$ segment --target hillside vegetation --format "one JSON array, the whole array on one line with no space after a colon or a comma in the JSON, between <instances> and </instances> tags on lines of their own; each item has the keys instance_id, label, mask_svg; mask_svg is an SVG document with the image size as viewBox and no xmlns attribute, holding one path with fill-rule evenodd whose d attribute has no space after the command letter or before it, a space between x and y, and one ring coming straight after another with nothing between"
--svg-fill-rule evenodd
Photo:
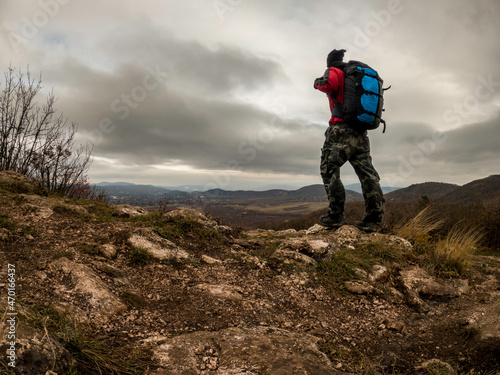
<instances>
[{"instance_id":1,"label":"hillside vegetation","mask_svg":"<svg viewBox=\"0 0 500 375\"><path fill-rule=\"evenodd\" d=\"M442 216L424 203L419 211L394 227L385 226L383 233L365 234L349 224L333 232L316 225L300 230L240 230L199 211L185 208L149 212L141 207L111 205L96 201L70 199L51 194L22 175L11 172L0 172L0 336L0 372L7 374L187 374L221 375L226 374L498 374L500 367L500 258L484 247L482 228L453 226L447 233ZM4 339L14 331L14 348ZM13 311L17 313L13 330L9 320ZM16 301L9 304L8 295Z\"/></svg>"}]
</instances>

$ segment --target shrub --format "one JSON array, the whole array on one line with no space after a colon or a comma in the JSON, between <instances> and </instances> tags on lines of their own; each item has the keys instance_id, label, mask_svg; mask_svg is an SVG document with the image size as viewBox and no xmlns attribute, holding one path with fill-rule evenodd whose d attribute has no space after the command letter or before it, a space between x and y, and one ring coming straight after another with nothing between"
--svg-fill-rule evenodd
<instances>
[{"instance_id":1,"label":"shrub","mask_svg":"<svg viewBox=\"0 0 500 375\"><path fill-rule=\"evenodd\" d=\"M52 192L68 196L81 195L88 185L86 173L91 163L92 146L88 143L75 148L75 137L77 130L77 126L74 122L68 128L67 121L62 114L58 115L54 106L56 99L52 93L48 94L45 104L41 106L37 103L42 87L40 78L38 81L32 78L28 70L25 76L21 71L16 75L13 68L9 68L5 76L4 88L0 93L0 111L2 115L0 119L0 170L11 170L29 177L33 177Z\"/></svg>"}]
</instances>

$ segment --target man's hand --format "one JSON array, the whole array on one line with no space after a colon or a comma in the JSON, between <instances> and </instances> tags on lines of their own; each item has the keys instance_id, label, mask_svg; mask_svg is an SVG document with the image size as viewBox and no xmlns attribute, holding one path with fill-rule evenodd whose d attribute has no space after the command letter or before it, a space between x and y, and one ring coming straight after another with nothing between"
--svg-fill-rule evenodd
<instances>
[{"instance_id":1,"label":"man's hand","mask_svg":"<svg viewBox=\"0 0 500 375\"><path fill-rule=\"evenodd\" d=\"M323 76L315 79L314 84L314 88L318 90L317 86L323 86L328 83L330 71L327 68Z\"/></svg>"}]
</instances>

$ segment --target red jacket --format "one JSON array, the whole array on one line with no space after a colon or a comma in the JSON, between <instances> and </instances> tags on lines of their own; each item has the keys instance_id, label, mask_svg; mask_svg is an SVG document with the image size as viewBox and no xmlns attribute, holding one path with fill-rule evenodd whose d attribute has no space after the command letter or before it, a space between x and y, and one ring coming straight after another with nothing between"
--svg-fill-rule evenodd
<instances>
[{"instance_id":1,"label":"red jacket","mask_svg":"<svg viewBox=\"0 0 500 375\"><path fill-rule=\"evenodd\" d=\"M330 112L335 106L335 104L331 97L331 95L335 97L336 101L343 104L344 94L344 75L343 71L339 69L334 67L329 67L325 72L324 76L315 80L314 84L314 88L326 93L328 98L330 107ZM339 118L331 116L333 117L329 120L329 124L334 124L338 122L343 122L343 120Z\"/></svg>"}]
</instances>

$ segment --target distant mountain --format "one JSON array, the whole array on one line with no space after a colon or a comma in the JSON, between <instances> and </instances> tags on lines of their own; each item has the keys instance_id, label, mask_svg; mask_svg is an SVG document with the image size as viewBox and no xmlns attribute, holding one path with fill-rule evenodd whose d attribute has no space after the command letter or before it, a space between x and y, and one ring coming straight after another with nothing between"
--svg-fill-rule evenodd
<instances>
[{"instance_id":1,"label":"distant mountain","mask_svg":"<svg viewBox=\"0 0 500 375\"><path fill-rule=\"evenodd\" d=\"M483 179L475 180L460 187L443 197L442 201L449 203L464 203L468 204L479 203L485 203L490 200L500 200L500 175L492 175Z\"/></svg>"},{"instance_id":2,"label":"distant mountain","mask_svg":"<svg viewBox=\"0 0 500 375\"><path fill-rule=\"evenodd\" d=\"M360 182L352 184L346 185L345 184L345 189L348 190L349 190L362 194L362 190ZM391 187L381 186L382 190L384 194L401 189L403 188L401 187Z\"/></svg>"},{"instance_id":3,"label":"distant mountain","mask_svg":"<svg viewBox=\"0 0 500 375\"><path fill-rule=\"evenodd\" d=\"M273 189L265 191L245 191L241 190L235 191L230 191L219 189L214 189L199 193L204 198L215 199L213 198L224 199L236 199L240 200L245 199L260 199L297 201L312 202L328 202L324 186L320 184L316 184L300 188L297 190L291 190ZM346 190L346 200L351 201L358 201L363 200L362 195L354 191Z\"/></svg>"},{"instance_id":4,"label":"distant mountain","mask_svg":"<svg viewBox=\"0 0 500 375\"><path fill-rule=\"evenodd\" d=\"M385 194L385 198L387 202L394 202L398 201L403 202L407 202L416 201L423 196L427 196L431 200L441 199L459 188L459 185L437 182L424 182L426 183L414 184L406 188L399 189L395 191Z\"/></svg>"},{"instance_id":5,"label":"distant mountain","mask_svg":"<svg viewBox=\"0 0 500 375\"><path fill-rule=\"evenodd\" d=\"M159 185L156 187L159 187L168 190L192 192L197 191L202 191L205 189L205 185L189 185L169 186L165 186Z\"/></svg>"},{"instance_id":6,"label":"distant mountain","mask_svg":"<svg viewBox=\"0 0 500 375\"><path fill-rule=\"evenodd\" d=\"M249 203L249 201L270 200L274 202L328 202L323 184L309 185L296 190L271 189L263 191L243 190L234 191L219 189L213 189L205 191L189 191L196 186L180 186L175 190L169 190L164 187L149 185L140 185L124 182L111 183L107 182L101 182L96 185L102 188L111 199L111 204L123 203L141 205L156 205L160 199L165 198L171 203L229 202L238 203ZM500 199L500 175L493 175L486 178L474 181L462 186L447 183L435 182L428 182L412 185L405 188L385 187L385 197L387 202L411 202L419 200L422 196L426 196L432 201L455 203L481 203L489 199ZM358 184L346 185L346 201L363 201L362 194L352 189L360 189ZM388 189L398 189L389 192Z\"/></svg>"},{"instance_id":7,"label":"distant mountain","mask_svg":"<svg viewBox=\"0 0 500 375\"><path fill-rule=\"evenodd\" d=\"M110 182L102 181L104 182L100 182L94 185L99 186L112 186L116 185L123 186L130 186L135 185L135 184L127 182Z\"/></svg>"},{"instance_id":8,"label":"distant mountain","mask_svg":"<svg viewBox=\"0 0 500 375\"><path fill-rule=\"evenodd\" d=\"M292 192L292 196L300 199L306 201L328 201L324 185L319 184L315 184L301 188ZM364 197L360 193L350 190L346 188L346 201L362 201Z\"/></svg>"},{"instance_id":9,"label":"distant mountain","mask_svg":"<svg viewBox=\"0 0 500 375\"><path fill-rule=\"evenodd\" d=\"M186 198L189 194L188 192L176 191L167 190L153 185L142 185L118 183L118 184L97 185L110 197L110 203L115 204L130 204L144 206L157 205L160 199L167 199L171 202Z\"/></svg>"}]
</instances>

